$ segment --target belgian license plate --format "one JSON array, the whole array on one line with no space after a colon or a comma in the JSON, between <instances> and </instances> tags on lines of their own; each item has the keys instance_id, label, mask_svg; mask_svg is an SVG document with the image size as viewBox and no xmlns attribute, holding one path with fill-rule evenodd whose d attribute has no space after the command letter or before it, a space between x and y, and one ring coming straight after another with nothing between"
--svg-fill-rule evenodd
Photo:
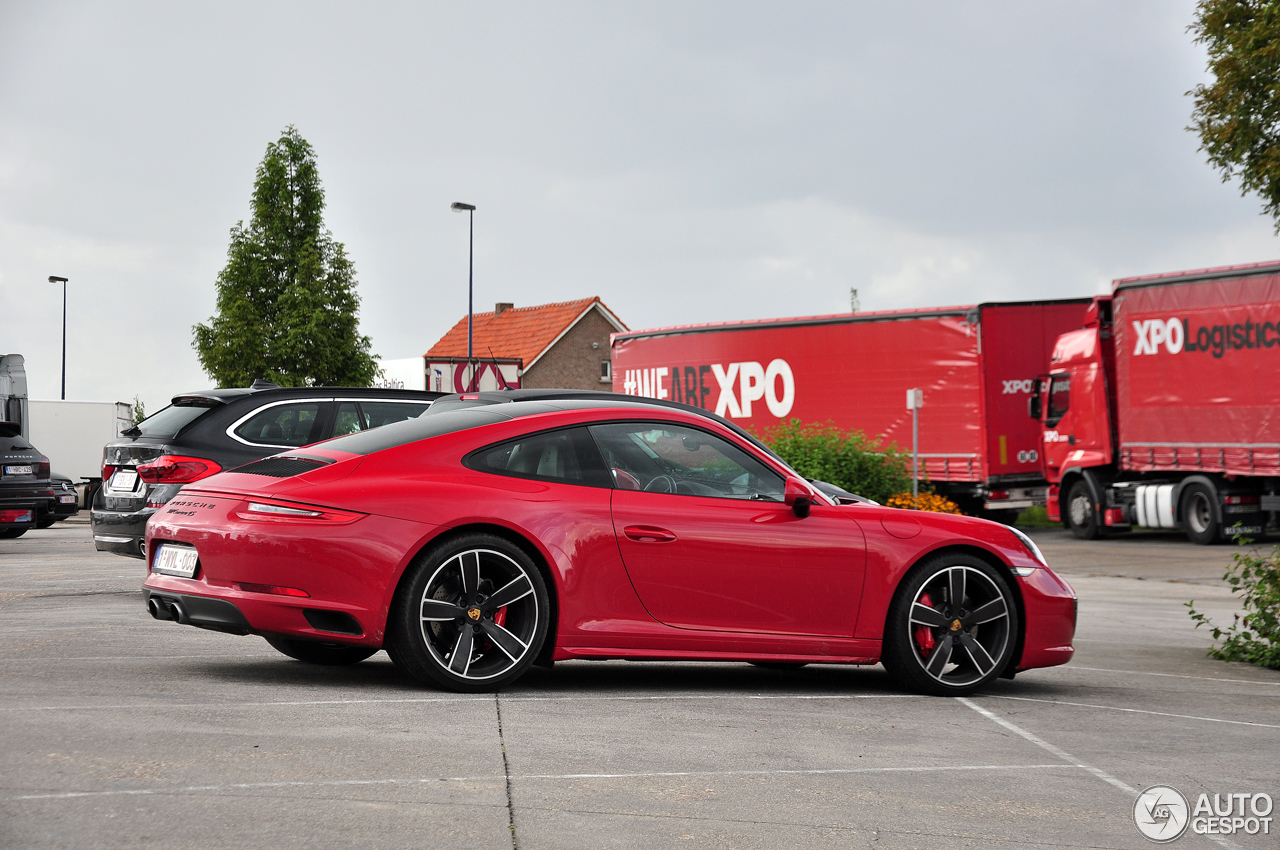
<instances>
[{"instance_id":1,"label":"belgian license plate","mask_svg":"<svg viewBox=\"0 0 1280 850\"><path fill-rule=\"evenodd\" d=\"M59 504L74 504L76 501L76 495L63 495L59 497Z\"/></svg>"},{"instance_id":2,"label":"belgian license plate","mask_svg":"<svg viewBox=\"0 0 1280 850\"><path fill-rule=\"evenodd\" d=\"M8 465L3 468L6 475L29 475L33 474L33 466L29 465Z\"/></svg>"},{"instance_id":3,"label":"belgian license plate","mask_svg":"<svg viewBox=\"0 0 1280 850\"><path fill-rule=\"evenodd\" d=\"M198 554L195 548L170 544L162 544L158 551L151 572L187 578L193 577L197 566Z\"/></svg>"},{"instance_id":4,"label":"belgian license plate","mask_svg":"<svg viewBox=\"0 0 1280 850\"><path fill-rule=\"evenodd\" d=\"M125 470L115 472L110 483L113 490L120 491L132 492L135 487L137 479L137 471Z\"/></svg>"}]
</instances>

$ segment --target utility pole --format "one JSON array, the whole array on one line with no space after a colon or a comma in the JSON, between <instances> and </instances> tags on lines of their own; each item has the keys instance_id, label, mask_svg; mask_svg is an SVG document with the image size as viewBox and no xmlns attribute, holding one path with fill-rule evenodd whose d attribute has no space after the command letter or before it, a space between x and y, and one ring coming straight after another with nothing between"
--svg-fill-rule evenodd
<instances>
[{"instance_id":1,"label":"utility pole","mask_svg":"<svg viewBox=\"0 0 1280 850\"><path fill-rule=\"evenodd\" d=\"M919 435L918 431L919 417L919 411L923 404L923 392L920 388L907 389L907 409L912 412L912 492L913 500L918 500L919 482Z\"/></svg>"}]
</instances>

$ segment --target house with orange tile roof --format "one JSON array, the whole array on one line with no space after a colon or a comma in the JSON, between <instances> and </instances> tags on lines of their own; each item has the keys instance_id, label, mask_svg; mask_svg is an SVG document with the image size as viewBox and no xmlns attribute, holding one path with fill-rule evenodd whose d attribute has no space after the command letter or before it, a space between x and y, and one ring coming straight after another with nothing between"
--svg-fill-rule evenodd
<instances>
[{"instance_id":1,"label":"house with orange tile roof","mask_svg":"<svg viewBox=\"0 0 1280 850\"><path fill-rule=\"evenodd\" d=\"M528 307L516 307L511 303L497 303L493 312L472 314L472 359L467 358L467 316L463 316L425 355L427 389L454 392L501 389L507 387L545 388L612 389L610 334L629 330L597 297Z\"/></svg>"}]
</instances>

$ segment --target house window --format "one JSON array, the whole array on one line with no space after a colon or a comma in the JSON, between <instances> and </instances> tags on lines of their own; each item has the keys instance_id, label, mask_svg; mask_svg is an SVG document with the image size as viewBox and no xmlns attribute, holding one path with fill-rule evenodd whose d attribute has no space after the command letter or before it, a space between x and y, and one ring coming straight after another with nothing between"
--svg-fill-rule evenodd
<instances>
[{"instance_id":1,"label":"house window","mask_svg":"<svg viewBox=\"0 0 1280 850\"><path fill-rule=\"evenodd\" d=\"M611 360L603 360L601 364L600 382L611 382Z\"/></svg>"}]
</instances>

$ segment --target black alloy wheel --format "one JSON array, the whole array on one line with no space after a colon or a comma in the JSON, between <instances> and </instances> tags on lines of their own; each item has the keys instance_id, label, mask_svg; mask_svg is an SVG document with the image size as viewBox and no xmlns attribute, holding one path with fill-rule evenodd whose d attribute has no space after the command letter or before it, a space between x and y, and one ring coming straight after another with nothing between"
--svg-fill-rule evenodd
<instances>
[{"instance_id":1,"label":"black alloy wheel","mask_svg":"<svg viewBox=\"0 0 1280 850\"><path fill-rule=\"evenodd\" d=\"M502 537L476 533L452 539L421 556L407 584L398 594L389 619L385 649L399 668L417 680L462 692L494 691L520 677L539 654L549 629L550 603L542 575L526 553Z\"/></svg>"},{"instance_id":2,"label":"black alloy wheel","mask_svg":"<svg viewBox=\"0 0 1280 850\"><path fill-rule=\"evenodd\" d=\"M1189 539L1198 545L1210 545L1221 539L1219 524L1214 517L1214 506L1217 496L1213 489L1199 481L1185 486L1181 495L1181 515L1184 528Z\"/></svg>"},{"instance_id":3,"label":"black alloy wheel","mask_svg":"<svg viewBox=\"0 0 1280 850\"><path fill-rule=\"evenodd\" d=\"M1018 636L1018 614L1014 595L1004 577L991 565L973 555L944 553L918 564L904 579L889 611L882 663L903 687L938 696L965 696L980 689L1000 675L1010 661Z\"/></svg>"},{"instance_id":4,"label":"black alloy wheel","mask_svg":"<svg viewBox=\"0 0 1280 850\"><path fill-rule=\"evenodd\" d=\"M1088 485L1083 479L1078 479L1070 487L1066 501L1061 507L1063 520L1075 537L1088 540L1098 539L1103 536L1102 524L1094 503L1092 494Z\"/></svg>"},{"instance_id":5,"label":"black alloy wheel","mask_svg":"<svg viewBox=\"0 0 1280 850\"><path fill-rule=\"evenodd\" d=\"M266 642L275 649L288 657L308 663L329 666L345 666L361 662L377 652L376 648L346 644L295 639L271 636L265 636Z\"/></svg>"}]
</instances>

